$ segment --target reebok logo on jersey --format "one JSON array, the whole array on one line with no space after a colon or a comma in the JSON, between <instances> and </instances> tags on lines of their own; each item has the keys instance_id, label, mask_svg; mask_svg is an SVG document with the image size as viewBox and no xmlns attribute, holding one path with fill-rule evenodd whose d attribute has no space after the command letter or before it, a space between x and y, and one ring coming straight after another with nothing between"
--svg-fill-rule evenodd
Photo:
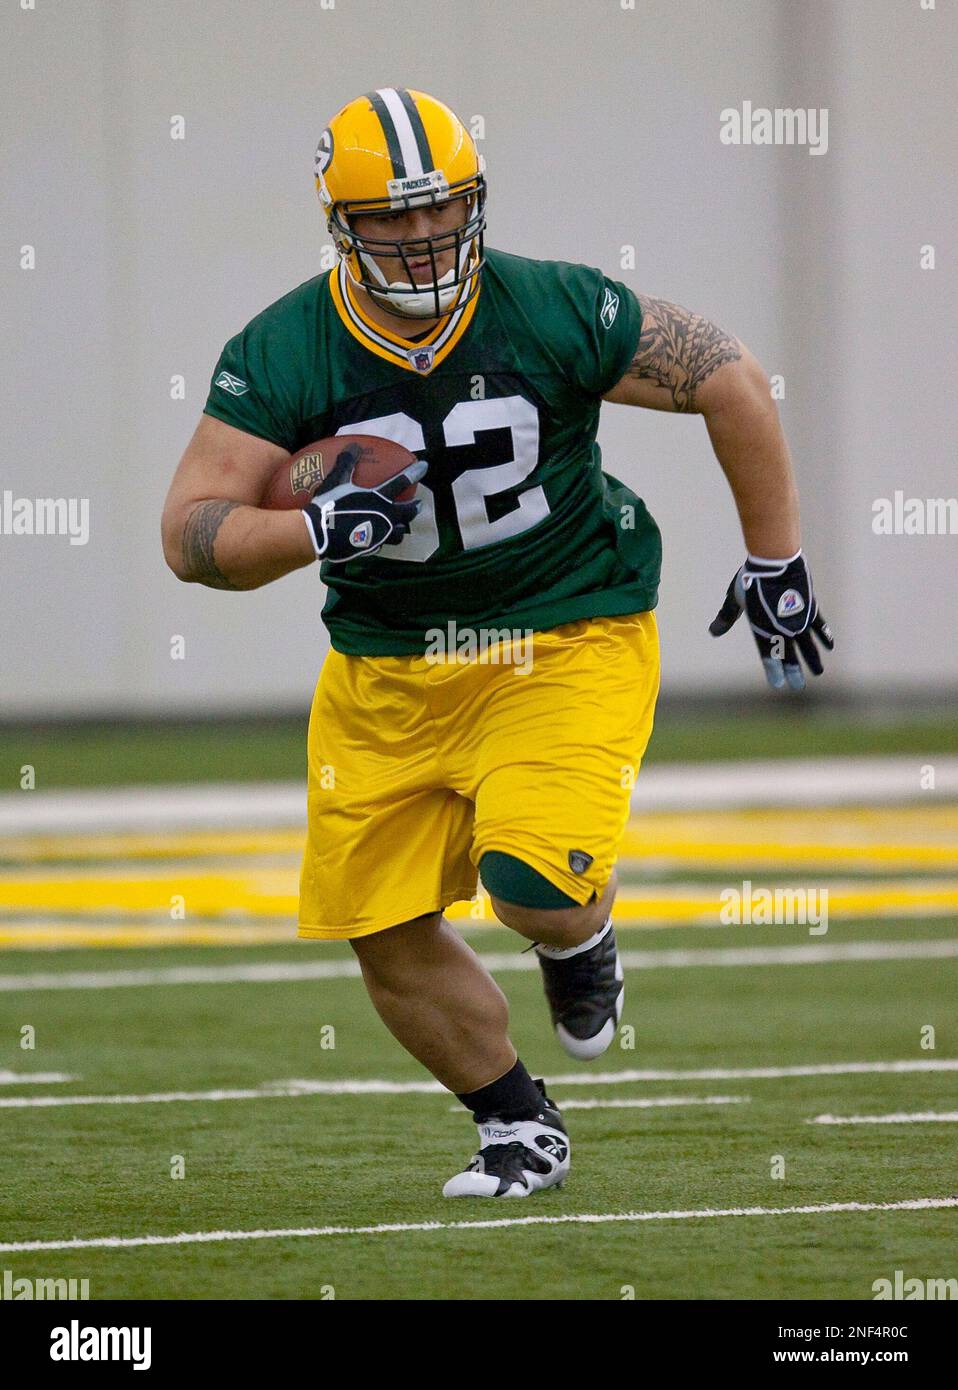
<instances>
[{"instance_id":1,"label":"reebok logo on jersey","mask_svg":"<svg viewBox=\"0 0 958 1390\"><path fill-rule=\"evenodd\" d=\"M800 594L794 589L787 589L781 594L777 607L777 616L781 618L794 616L802 612L806 606Z\"/></svg>"},{"instance_id":2,"label":"reebok logo on jersey","mask_svg":"<svg viewBox=\"0 0 958 1390\"><path fill-rule=\"evenodd\" d=\"M607 329L611 328L617 313L619 305L619 296L612 292L610 289L606 288L604 300L600 313L600 319L604 327Z\"/></svg>"},{"instance_id":3,"label":"reebok logo on jersey","mask_svg":"<svg viewBox=\"0 0 958 1390\"><path fill-rule=\"evenodd\" d=\"M217 377L214 384L219 387L236 396L240 396L249 390L248 383L226 371L222 371Z\"/></svg>"}]
</instances>

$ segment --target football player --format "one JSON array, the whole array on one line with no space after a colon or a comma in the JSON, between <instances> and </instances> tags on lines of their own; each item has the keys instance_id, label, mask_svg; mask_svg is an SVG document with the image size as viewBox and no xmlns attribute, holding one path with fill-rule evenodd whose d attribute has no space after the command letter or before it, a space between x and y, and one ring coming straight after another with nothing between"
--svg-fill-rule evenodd
<instances>
[{"instance_id":1,"label":"football player","mask_svg":"<svg viewBox=\"0 0 958 1390\"><path fill-rule=\"evenodd\" d=\"M373 1004L396 1039L466 1106L480 1129L479 1152L444 1186L445 1195L521 1196L562 1182L569 1168L569 1139L557 1107L518 1057L509 1037L507 1000L479 958L442 917L448 904L476 896L479 875L499 920L534 944L554 1027L561 1045L578 1060L595 1059L612 1043L622 1010L623 980L612 924L616 856L630 810L630 791L650 735L660 675L656 623L660 533L639 496L603 470L596 435L602 400L703 417L738 510L748 552L710 629L719 636L745 611L772 687L797 689L822 669L816 641L831 649L800 542L798 504L789 456L765 373L738 339L680 305L638 294L587 265L533 260L485 247L485 165L464 125L443 103L420 91L384 87L351 101L329 122L316 151L315 184L340 261L264 310L224 347L201 420L170 488L163 523L165 557L179 578L221 589L253 589L320 558L331 647L317 683L308 733L308 838L301 874L300 937L351 941ZM268 512L257 505L279 461L320 437L375 434L403 444L419 461L384 485L368 490L353 483L349 449L304 511ZM512 663L511 648L531 634L532 660ZM451 639L440 659L432 645L437 631Z\"/></svg>"}]
</instances>

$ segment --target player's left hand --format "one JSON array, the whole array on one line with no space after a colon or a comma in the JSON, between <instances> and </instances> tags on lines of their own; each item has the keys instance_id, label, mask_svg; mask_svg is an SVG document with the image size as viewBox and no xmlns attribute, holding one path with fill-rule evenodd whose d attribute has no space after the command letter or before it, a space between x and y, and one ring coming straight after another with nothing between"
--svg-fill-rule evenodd
<instances>
[{"instance_id":1,"label":"player's left hand","mask_svg":"<svg viewBox=\"0 0 958 1390\"><path fill-rule=\"evenodd\" d=\"M773 689L804 690L806 682L798 657L799 652L813 675L821 675L823 668L815 639L830 652L834 646L833 635L817 606L808 565L800 549L791 559L764 560L749 556L729 585L724 603L708 629L713 636L721 636L729 630L741 613L745 611L759 650L768 682Z\"/></svg>"}]
</instances>

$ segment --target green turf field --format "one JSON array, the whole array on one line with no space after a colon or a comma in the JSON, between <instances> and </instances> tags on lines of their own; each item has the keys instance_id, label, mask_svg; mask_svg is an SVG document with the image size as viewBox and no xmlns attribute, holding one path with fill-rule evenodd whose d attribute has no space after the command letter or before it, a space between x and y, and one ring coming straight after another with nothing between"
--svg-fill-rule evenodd
<instances>
[{"instance_id":1,"label":"green turf field","mask_svg":"<svg viewBox=\"0 0 958 1390\"><path fill-rule=\"evenodd\" d=\"M19 1108L3 1104L17 1097L108 1096L259 1087L286 1079L423 1081L426 1075L385 1032L356 977L257 983L152 983L130 988L13 989L35 972L98 972L350 960L349 948L301 943L269 948L7 953L0 960L0 1071L69 1073L71 1082L1 1085L0 1242L506 1220L528 1217L903 1201L956 1195L955 1125L943 1122L829 1127L805 1123L817 1116L955 1110L955 1071L764 1078L677 1079L552 1085L557 1101L736 1096L738 1103L650 1109L568 1109L574 1172L565 1187L521 1202L446 1201L440 1186L473 1150L472 1123L446 1094L336 1094ZM900 1270L922 1278L956 1276L958 1209L848 1214L700 1216L694 1219L407 1230L32 1253L0 1249L0 1267L28 1277L89 1278L91 1298L319 1298L332 1287L337 1299L619 1299L632 1288L636 1298L872 1298L872 1282ZM624 1024L635 1029L635 1049L616 1047L591 1067L572 1062L555 1044L535 970L503 970L499 977L513 1008L513 1039L535 1075L586 1077L635 1069L687 1070L956 1059L956 957L943 959L629 969ZM624 951L954 940L958 920L833 925L823 943L796 927L633 930L620 935ZM519 942L504 930L471 930L475 948L519 955ZM36 1029L35 1051L17 1046L24 1025ZM922 1050L921 1029L935 1027L936 1048ZM335 1028L335 1048L320 1047L324 1025ZM785 1161L784 1181L770 1176L776 1154ZM185 1162L185 1178L169 1176L176 1154Z\"/></svg>"},{"instance_id":2,"label":"green turf field","mask_svg":"<svg viewBox=\"0 0 958 1390\"><path fill-rule=\"evenodd\" d=\"M69 726L0 726L0 767L4 788L15 790L25 763L36 768L37 789L166 782L305 779L305 742L308 711L304 709L302 718L193 724L159 722L153 725L110 723ZM647 764L736 758L848 756L858 754L945 754L958 752L958 720L953 711L905 719L868 719L859 714L821 712L813 703L781 701L771 707L760 697L748 706L747 719L715 713L692 717L660 709L646 759Z\"/></svg>"}]
</instances>

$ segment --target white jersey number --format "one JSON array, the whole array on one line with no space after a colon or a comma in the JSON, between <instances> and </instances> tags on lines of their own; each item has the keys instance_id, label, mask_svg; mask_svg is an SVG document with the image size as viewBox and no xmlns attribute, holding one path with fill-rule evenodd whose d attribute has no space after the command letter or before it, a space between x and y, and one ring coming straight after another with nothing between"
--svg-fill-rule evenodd
<instances>
[{"instance_id":1,"label":"white jersey number","mask_svg":"<svg viewBox=\"0 0 958 1390\"><path fill-rule=\"evenodd\" d=\"M511 436L513 458L497 466L467 470L452 482L452 493L464 550L474 549L517 536L545 519L550 509L541 485L521 493L513 510L491 522L485 500L521 485L537 466L539 449L538 413L533 405L521 396L459 402L442 422L446 447L475 444L476 434L484 430L509 428ZM424 505L400 544L381 548L379 558L425 562L440 546L434 496L427 484L419 483L417 493ZM414 452L425 449L422 426L410 416L402 412L346 425L336 432L340 435L369 434L389 439Z\"/></svg>"}]
</instances>

